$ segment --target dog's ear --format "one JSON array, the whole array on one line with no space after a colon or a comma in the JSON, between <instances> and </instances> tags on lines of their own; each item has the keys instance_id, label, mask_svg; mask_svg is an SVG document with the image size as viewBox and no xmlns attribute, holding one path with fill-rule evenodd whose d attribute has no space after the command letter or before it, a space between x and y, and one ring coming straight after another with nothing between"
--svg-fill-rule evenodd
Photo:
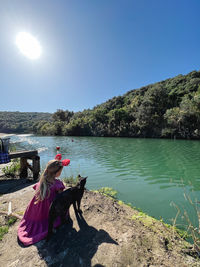
<instances>
[{"instance_id":1,"label":"dog's ear","mask_svg":"<svg viewBox=\"0 0 200 267\"><path fill-rule=\"evenodd\" d=\"M79 176L77 176L77 180L76 180L78 184L81 180L81 177Z\"/></svg>"},{"instance_id":2,"label":"dog's ear","mask_svg":"<svg viewBox=\"0 0 200 267\"><path fill-rule=\"evenodd\" d=\"M87 179L88 177L89 176L85 177L82 177L79 173L78 178L80 180Z\"/></svg>"}]
</instances>

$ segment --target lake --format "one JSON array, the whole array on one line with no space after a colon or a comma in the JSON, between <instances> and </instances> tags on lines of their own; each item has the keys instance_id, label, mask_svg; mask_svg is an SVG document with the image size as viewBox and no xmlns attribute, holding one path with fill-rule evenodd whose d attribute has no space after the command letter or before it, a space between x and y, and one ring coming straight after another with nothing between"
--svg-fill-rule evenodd
<instances>
[{"instance_id":1,"label":"lake","mask_svg":"<svg viewBox=\"0 0 200 267\"><path fill-rule=\"evenodd\" d=\"M184 197L184 192L194 200L200 200L200 166L199 162L200 156L200 141L182 140L147 139L125 138L84 137L48 137L29 135L17 135L11 137L11 143L14 143L17 149L38 149L41 160L41 165L43 169L47 162L55 157L56 153L56 146L60 146L63 158L68 158L72 161L69 166L64 168L61 178L63 177L80 174L83 176L88 176L87 185L87 189L98 189L102 187L111 187L119 192L117 197L123 201L141 209L148 214L158 219L162 217L166 223L171 223L171 218L175 218L177 210L172 203L176 204L181 210L186 210L194 223L197 224L197 218L193 208ZM179 216L178 223L183 224L181 216Z\"/></svg>"}]
</instances>

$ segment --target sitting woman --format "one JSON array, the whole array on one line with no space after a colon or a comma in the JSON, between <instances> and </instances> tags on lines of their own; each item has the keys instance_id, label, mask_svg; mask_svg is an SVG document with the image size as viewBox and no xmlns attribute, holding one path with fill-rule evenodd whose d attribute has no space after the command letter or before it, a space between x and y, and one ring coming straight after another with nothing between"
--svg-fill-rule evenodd
<instances>
[{"instance_id":1,"label":"sitting woman","mask_svg":"<svg viewBox=\"0 0 200 267\"><path fill-rule=\"evenodd\" d=\"M32 200L30 201L18 228L18 237L21 242L26 246L33 244L43 239L47 236L48 230L48 220L49 208L56 194L64 190L65 186L61 181L57 179L61 174L63 166L67 166L71 161L67 159L61 161L61 156L57 155L55 160L49 161L43 173L40 178L40 181L32 187L36 190L36 192ZM54 227L58 227L61 222L59 217L54 223ZM69 215L69 212L65 215Z\"/></svg>"}]
</instances>

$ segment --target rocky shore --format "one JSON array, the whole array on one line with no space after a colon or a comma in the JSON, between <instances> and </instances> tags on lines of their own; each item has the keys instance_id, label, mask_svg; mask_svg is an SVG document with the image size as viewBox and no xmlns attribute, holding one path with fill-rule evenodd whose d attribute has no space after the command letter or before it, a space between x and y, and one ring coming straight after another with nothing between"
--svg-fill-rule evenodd
<instances>
[{"instance_id":1,"label":"rocky shore","mask_svg":"<svg viewBox=\"0 0 200 267\"><path fill-rule=\"evenodd\" d=\"M44 240L34 245L28 247L24 247L19 244L17 240L17 228L19 223L19 219L10 227L8 233L4 235L3 239L0 243L0 258L1 266L9 267L20 266L67 266L71 267L84 266L103 266L110 267L133 266L137 267L144 266L178 266L182 267L187 266L200 266L200 260L188 254L188 250L192 245L180 238L177 233L173 233L172 229L168 227L161 222L154 219L135 210L119 201L115 200L96 192L86 191L82 201L82 215L76 215L72 207L70 208L71 222L60 227L48 243ZM13 212L22 216L27 205L34 193L31 184L29 186L11 193L1 195L0 200L0 211L6 211L8 208L8 204L11 200ZM6 215L0 215L0 222L2 226L5 223Z\"/></svg>"}]
</instances>

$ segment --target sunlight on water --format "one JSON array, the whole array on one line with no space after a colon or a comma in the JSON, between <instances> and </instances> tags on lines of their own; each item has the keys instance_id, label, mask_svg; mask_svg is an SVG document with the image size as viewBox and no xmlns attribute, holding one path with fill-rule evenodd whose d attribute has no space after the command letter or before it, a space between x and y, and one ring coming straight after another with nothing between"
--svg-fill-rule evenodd
<instances>
[{"instance_id":1,"label":"sunlight on water","mask_svg":"<svg viewBox=\"0 0 200 267\"><path fill-rule=\"evenodd\" d=\"M49 160L55 157L56 153L56 146L60 146L63 157L71 160L70 166L63 170L62 177L79 174L88 176L87 187L90 189L96 189L106 186L112 187L118 191L118 198L131 203L149 214L158 218L162 217L168 221L176 216L176 209L170 204L173 202L181 206L187 207L189 213L192 212L183 196L184 192L190 194L193 199L198 197L200 189L200 166L199 162L200 154L200 141L147 139L113 138L79 137L73 137L74 142L72 142L72 137L42 137L31 135L18 135L10 138L18 149L37 149L41 158L41 166L44 167Z\"/></svg>"}]
</instances>

